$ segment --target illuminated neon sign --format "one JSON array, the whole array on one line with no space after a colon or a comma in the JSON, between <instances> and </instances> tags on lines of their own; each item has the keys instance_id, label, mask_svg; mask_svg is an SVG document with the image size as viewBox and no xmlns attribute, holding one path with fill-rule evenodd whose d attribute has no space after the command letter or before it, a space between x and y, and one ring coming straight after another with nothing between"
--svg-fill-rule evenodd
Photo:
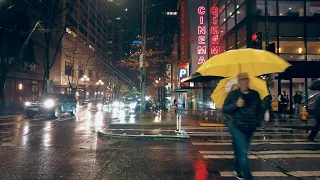
<instances>
[{"instance_id":1,"label":"illuminated neon sign","mask_svg":"<svg viewBox=\"0 0 320 180\"><path fill-rule=\"evenodd\" d=\"M210 57L211 57L220 53L219 40L219 33L218 18L219 10L216 6L212 6L214 7L211 7L210 12L211 16L211 20L210 25L211 23L210 32Z\"/></svg>"},{"instance_id":2,"label":"illuminated neon sign","mask_svg":"<svg viewBox=\"0 0 320 180\"><path fill-rule=\"evenodd\" d=\"M204 6L200 6L199 8L198 6L199 24L197 28L198 37L197 44L198 44L197 49L197 54L199 55L198 64L202 64L206 62L205 56L207 53L206 36L206 28L204 24L204 16L206 13L206 9Z\"/></svg>"}]
</instances>

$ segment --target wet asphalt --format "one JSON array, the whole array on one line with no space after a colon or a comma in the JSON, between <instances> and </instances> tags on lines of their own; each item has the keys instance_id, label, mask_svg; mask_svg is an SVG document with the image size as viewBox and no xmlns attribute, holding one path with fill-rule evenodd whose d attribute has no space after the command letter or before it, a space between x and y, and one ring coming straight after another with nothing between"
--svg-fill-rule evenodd
<instances>
[{"instance_id":1,"label":"wet asphalt","mask_svg":"<svg viewBox=\"0 0 320 180\"><path fill-rule=\"evenodd\" d=\"M102 179L111 180L178 180L233 179L233 160L231 140L226 127L188 126L183 127L191 137L190 141L146 140L114 139L107 139L98 137L97 132L107 127L117 116L111 112L91 112L81 108L74 118L67 114L59 119L52 119L46 116L40 116L30 120L22 116L0 116L0 179L14 180L19 179L48 179L57 180L61 179L98 180ZM268 126L266 130L259 129L254 137L249 158L256 179L317 179L320 175L320 143L306 141L308 129L298 129L285 127L285 122L282 126ZM127 113L126 117L135 122L139 118ZM290 124L296 120L291 120L286 123Z\"/></svg>"}]
</instances>

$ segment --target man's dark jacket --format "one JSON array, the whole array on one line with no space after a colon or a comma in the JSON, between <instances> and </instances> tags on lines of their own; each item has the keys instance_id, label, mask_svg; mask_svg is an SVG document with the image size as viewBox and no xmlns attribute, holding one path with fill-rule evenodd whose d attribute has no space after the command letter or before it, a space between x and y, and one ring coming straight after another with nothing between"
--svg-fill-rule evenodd
<instances>
[{"instance_id":1,"label":"man's dark jacket","mask_svg":"<svg viewBox=\"0 0 320 180\"><path fill-rule=\"evenodd\" d=\"M244 95L239 91L241 90L236 90L229 92L223 106L223 112L227 121L232 121L227 123L233 123L237 128L238 128L243 131L254 131L260 124L260 123L263 119L264 112L263 111L262 102L260 99L259 93L257 91L249 89L249 93L245 95ZM244 99L246 101L245 102L244 106L240 108L236 106L236 102L240 97ZM245 96L244 98L242 97Z\"/></svg>"}]
</instances>

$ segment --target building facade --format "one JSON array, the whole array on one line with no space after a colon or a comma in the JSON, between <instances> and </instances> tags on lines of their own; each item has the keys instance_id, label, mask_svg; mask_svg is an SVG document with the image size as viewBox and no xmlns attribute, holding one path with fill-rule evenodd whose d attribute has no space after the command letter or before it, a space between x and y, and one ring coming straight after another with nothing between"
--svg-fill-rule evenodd
<instances>
[{"instance_id":1,"label":"building facade","mask_svg":"<svg viewBox=\"0 0 320 180\"><path fill-rule=\"evenodd\" d=\"M317 71L320 67L320 42L319 44L320 32L317 30L320 26L320 1L314 1L310 0L306 1L256 0L251 1L239 0L212 0L199 2L191 0L184 2L187 3L190 34L188 36L187 45L190 49L191 65L191 74L195 72L199 65L212 56L218 53L233 49L248 48L253 48L252 39L253 34L258 33L262 34L262 49L267 49L265 44L271 44L275 46L275 52L293 65L284 73L272 75L269 79L270 88L273 101L277 101L277 97L283 90L287 91L292 103L292 97L296 91L302 91L305 96L305 101L306 105L313 104L314 98L317 93L308 90L308 84L314 79L320 76ZM206 99L209 97L200 84L200 92L204 93L201 99ZM210 88L214 89L214 85ZM193 45L194 41L197 44ZM196 16L198 18L191 18ZM205 37L199 37L200 35Z\"/></svg>"}]
</instances>

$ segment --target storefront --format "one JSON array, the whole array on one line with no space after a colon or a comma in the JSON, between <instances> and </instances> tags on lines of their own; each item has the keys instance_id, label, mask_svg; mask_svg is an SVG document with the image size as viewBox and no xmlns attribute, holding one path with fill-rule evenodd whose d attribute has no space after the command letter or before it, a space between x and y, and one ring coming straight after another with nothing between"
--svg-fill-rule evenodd
<instances>
[{"instance_id":1,"label":"storefront","mask_svg":"<svg viewBox=\"0 0 320 180\"><path fill-rule=\"evenodd\" d=\"M307 86L314 78L320 78L320 73L311 73L311 66L320 69L320 23L320 1L299 1L255 0L250 2L243 0L228 0L206 1L188 0L187 3L189 26L188 30L191 67L190 74L193 74L199 66L209 58L221 52L233 49L248 48L252 48L252 35L258 32L262 35L261 44L262 49L266 49L266 42L269 44L274 43L275 47L275 53L287 60L294 66L289 71L279 75L277 74L271 76L270 81L271 94L274 101L277 101L277 96L285 89L291 97L298 91L302 91L305 95L305 101L313 101L309 98L314 96L314 92L308 91ZM197 83L200 80L195 78L187 80ZM304 72L295 66L307 68ZM300 61L299 65L293 62ZM204 93L203 97L208 97Z\"/></svg>"}]
</instances>

